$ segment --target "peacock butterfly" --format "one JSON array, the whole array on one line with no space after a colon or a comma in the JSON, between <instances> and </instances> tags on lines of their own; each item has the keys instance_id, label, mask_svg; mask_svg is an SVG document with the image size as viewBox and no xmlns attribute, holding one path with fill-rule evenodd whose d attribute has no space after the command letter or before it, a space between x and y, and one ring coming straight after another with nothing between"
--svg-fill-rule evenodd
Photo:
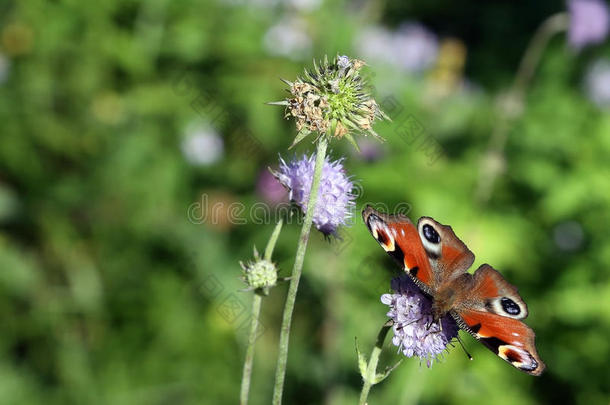
<instances>
[{"instance_id":1,"label":"peacock butterfly","mask_svg":"<svg viewBox=\"0 0 610 405\"><path fill-rule=\"evenodd\" d=\"M528 316L527 306L514 286L508 283L499 272L487 264L483 264L472 274L466 272L474 262L474 255L455 234L450 226L443 225L429 217L421 217L415 226L405 215L387 215L367 206L362 213L364 221L373 236L387 253L394 258L420 289L432 299L433 322L439 322L444 315L451 314L460 328L468 332L500 357L518 369L532 375L540 375L545 367L535 348L535 334L522 320Z\"/></svg>"}]
</instances>

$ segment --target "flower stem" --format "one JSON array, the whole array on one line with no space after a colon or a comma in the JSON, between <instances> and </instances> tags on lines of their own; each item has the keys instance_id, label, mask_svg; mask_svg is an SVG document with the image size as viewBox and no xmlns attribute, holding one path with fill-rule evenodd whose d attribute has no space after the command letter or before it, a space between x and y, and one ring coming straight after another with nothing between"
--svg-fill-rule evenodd
<instances>
[{"instance_id":1,"label":"flower stem","mask_svg":"<svg viewBox=\"0 0 610 405\"><path fill-rule=\"evenodd\" d=\"M252 312L251 325L246 354L243 369L240 398L240 405L246 405L248 402L249 390L250 386L255 342L257 336L258 322L262 301L262 295L254 292L252 304Z\"/></svg>"},{"instance_id":2,"label":"flower stem","mask_svg":"<svg viewBox=\"0 0 610 405\"><path fill-rule=\"evenodd\" d=\"M265 249L264 256L263 258L266 260L271 261L271 257L276 243L282 227L283 223L283 219L281 217L278 223L277 223Z\"/></svg>"},{"instance_id":3,"label":"flower stem","mask_svg":"<svg viewBox=\"0 0 610 405\"><path fill-rule=\"evenodd\" d=\"M253 296L251 325L246 354L244 362L240 395L240 405L246 405L248 401L254 355L255 342L257 338L259 319L262 302L263 293L256 290ZM270 261L275 245L283 224L283 219L280 220L275 227L265 249L264 255L264 259Z\"/></svg>"},{"instance_id":4,"label":"flower stem","mask_svg":"<svg viewBox=\"0 0 610 405\"><path fill-rule=\"evenodd\" d=\"M475 195L478 203L483 205L489 201L495 180L502 170L502 166L498 161L502 159L503 152L507 141L512 121L520 115L525 103L525 94L544 51L552 37L568 28L569 16L563 12L552 15L541 24L529 44L522 58L513 83L506 96L506 101L500 111L482 164L482 168Z\"/></svg>"},{"instance_id":5,"label":"flower stem","mask_svg":"<svg viewBox=\"0 0 610 405\"><path fill-rule=\"evenodd\" d=\"M282 396L285 377L290 332L293 310L302 271L303 264L317 202L318 192L324 161L326 156L327 138L323 134L320 138L317 144L316 158L309 200L307 204L307 208L298 243L295 260L291 276L289 288L284 309L280 335L279 349L276 370L272 404L276 405L280 405L282 400Z\"/></svg>"},{"instance_id":6,"label":"flower stem","mask_svg":"<svg viewBox=\"0 0 610 405\"><path fill-rule=\"evenodd\" d=\"M359 405L366 405L368 396L371 388L375 382L377 371L376 371L380 354L386 337L393 324L391 320L383 325L377 337L376 343L373 349L367 366L366 373L363 377L363 385L360 396Z\"/></svg>"}]
</instances>

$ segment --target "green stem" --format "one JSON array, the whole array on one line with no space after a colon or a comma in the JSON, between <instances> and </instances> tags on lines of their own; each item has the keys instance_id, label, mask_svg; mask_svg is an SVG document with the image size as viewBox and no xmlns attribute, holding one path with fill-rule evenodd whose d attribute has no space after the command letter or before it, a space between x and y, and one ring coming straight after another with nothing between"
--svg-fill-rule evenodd
<instances>
[{"instance_id":1,"label":"green stem","mask_svg":"<svg viewBox=\"0 0 610 405\"><path fill-rule=\"evenodd\" d=\"M276 243L282 227L283 223L283 219L281 217L278 223L277 223L265 249L264 256L263 258L266 260L271 261L271 257Z\"/></svg>"},{"instance_id":2,"label":"green stem","mask_svg":"<svg viewBox=\"0 0 610 405\"><path fill-rule=\"evenodd\" d=\"M365 376L363 376L363 385L360 396L359 405L366 405L368 396L372 385L374 385L377 372L377 367L381 351L386 337L393 324L391 320L383 325L377 337L376 343L372 351L367 367Z\"/></svg>"},{"instance_id":3,"label":"green stem","mask_svg":"<svg viewBox=\"0 0 610 405\"><path fill-rule=\"evenodd\" d=\"M506 96L506 100L499 112L498 118L491 136L487 151L485 155L476 192L476 200L482 205L489 201L495 180L502 170L502 156L507 140L512 121L520 115L525 103L525 94L544 51L553 36L566 30L569 24L569 16L565 13L558 13L545 20L537 30L529 44L522 58L513 83Z\"/></svg>"},{"instance_id":4,"label":"green stem","mask_svg":"<svg viewBox=\"0 0 610 405\"><path fill-rule=\"evenodd\" d=\"M258 323L262 301L262 295L256 292L253 296L251 325L246 354L243 369L240 398L240 405L246 405L248 402L249 392L254 354L255 343L257 335Z\"/></svg>"},{"instance_id":5,"label":"green stem","mask_svg":"<svg viewBox=\"0 0 610 405\"><path fill-rule=\"evenodd\" d=\"M534 35L522 59L518 70L516 74L514 85L514 89L525 91L530 82L535 70L538 65L543 53L552 37L559 33L568 29L569 23L569 15L564 12L552 15L543 22Z\"/></svg>"},{"instance_id":6,"label":"green stem","mask_svg":"<svg viewBox=\"0 0 610 405\"><path fill-rule=\"evenodd\" d=\"M291 324L295 301L302 271L303 264L314 214L317 203L318 191L323 166L326 155L327 143L326 136L322 135L317 144L316 158L309 200L307 204L307 208L298 243L295 260L291 276L289 288L285 304L280 334L279 350L276 369L275 380L272 403L275 405L281 405L285 376Z\"/></svg>"},{"instance_id":7,"label":"green stem","mask_svg":"<svg viewBox=\"0 0 610 405\"><path fill-rule=\"evenodd\" d=\"M255 342L257 338L259 319L262 302L263 292L259 291L255 291L252 303L252 312L251 325L246 354L243 369L240 396L240 405L246 405L248 401L254 355ZM280 220L275 227L265 249L264 259L270 261L277 240L283 224L283 219Z\"/></svg>"}]
</instances>

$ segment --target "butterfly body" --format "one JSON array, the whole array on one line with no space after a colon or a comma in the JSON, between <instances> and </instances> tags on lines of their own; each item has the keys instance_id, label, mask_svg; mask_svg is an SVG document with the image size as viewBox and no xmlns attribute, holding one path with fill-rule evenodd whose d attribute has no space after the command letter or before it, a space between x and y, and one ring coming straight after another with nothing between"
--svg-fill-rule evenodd
<instances>
[{"instance_id":1,"label":"butterfly body","mask_svg":"<svg viewBox=\"0 0 610 405\"><path fill-rule=\"evenodd\" d=\"M443 316L450 314L461 328L471 334L500 357L515 367L532 375L539 375L545 368L537 353L534 342L534 332L520 320L528 316L528 307L519 295L516 288L506 281L500 273L487 264L482 265L472 274L467 272L474 262L474 255L455 234L450 226L443 225L428 217L421 217L415 225L406 216L381 213L368 206L363 212L363 219L373 236L387 253L393 257L423 292L431 298L433 322L439 322Z\"/></svg>"}]
</instances>

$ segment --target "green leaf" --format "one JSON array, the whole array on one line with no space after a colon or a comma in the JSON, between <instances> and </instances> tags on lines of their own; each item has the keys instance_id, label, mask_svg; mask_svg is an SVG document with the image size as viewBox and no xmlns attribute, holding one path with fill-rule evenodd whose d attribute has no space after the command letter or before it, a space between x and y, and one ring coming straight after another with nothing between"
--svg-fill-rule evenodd
<instances>
[{"instance_id":1,"label":"green leaf","mask_svg":"<svg viewBox=\"0 0 610 405\"><path fill-rule=\"evenodd\" d=\"M290 149L292 148L310 134L311 134L311 131L304 129L297 134L297 135L288 149Z\"/></svg>"},{"instance_id":2,"label":"green leaf","mask_svg":"<svg viewBox=\"0 0 610 405\"><path fill-rule=\"evenodd\" d=\"M355 338L355 347L358 358L358 364L360 373L363 379L367 378L366 377L366 373L368 365L367 362L365 355L364 355L360 352L358 347L357 338Z\"/></svg>"},{"instance_id":3,"label":"green leaf","mask_svg":"<svg viewBox=\"0 0 610 405\"><path fill-rule=\"evenodd\" d=\"M348 131L348 133L343 136L354 146L354 147L359 153L360 151L359 147L352 135Z\"/></svg>"},{"instance_id":4,"label":"green leaf","mask_svg":"<svg viewBox=\"0 0 610 405\"><path fill-rule=\"evenodd\" d=\"M402 363L403 359L401 359L395 364L391 367L386 367L385 371L382 373L378 373L374 378L372 383L373 385L377 384L387 378L392 371Z\"/></svg>"}]
</instances>

